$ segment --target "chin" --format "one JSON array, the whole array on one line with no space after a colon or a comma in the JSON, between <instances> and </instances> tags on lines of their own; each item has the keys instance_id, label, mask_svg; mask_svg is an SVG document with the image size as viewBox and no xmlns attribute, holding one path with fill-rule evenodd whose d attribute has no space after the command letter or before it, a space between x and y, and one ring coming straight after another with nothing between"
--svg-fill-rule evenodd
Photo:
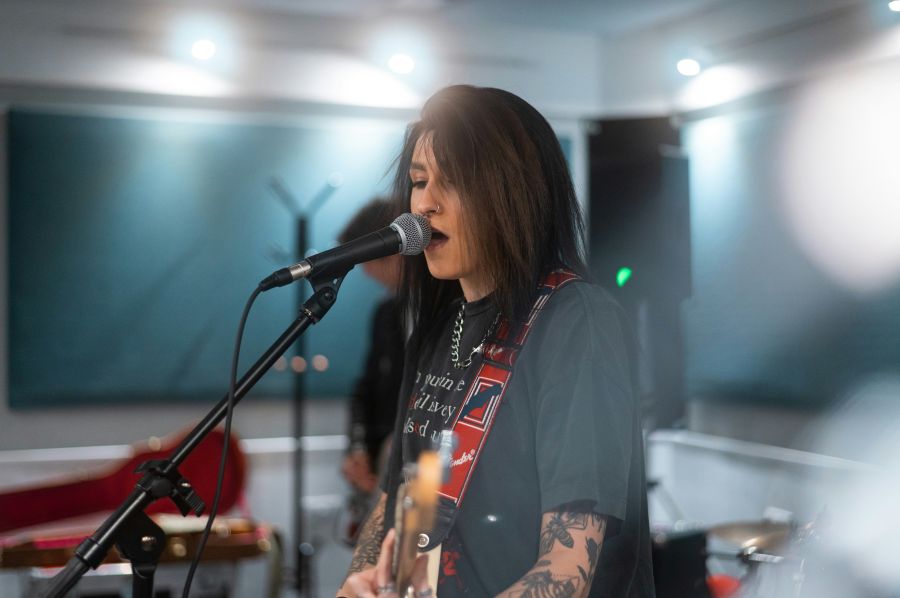
<instances>
[{"instance_id":1,"label":"chin","mask_svg":"<svg viewBox=\"0 0 900 598\"><path fill-rule=\"evenodd\" d=\"M434 270L429 268L429 272L433 278L441 280L457 280L460 278L458 274L448 273L438 270Z\"/></svg>"},{"instance_id":2,"label":"chin","mask_svg":"<svg viewBox=\"0 0 900 598\"><path fill-rule=\"evenodd\" d=\"M441 280L458 280L460 277L460 273L455 269L443 267L437 264L433 264L426 260L428 270L432 277Z\"/></svg>"}]
</instances>

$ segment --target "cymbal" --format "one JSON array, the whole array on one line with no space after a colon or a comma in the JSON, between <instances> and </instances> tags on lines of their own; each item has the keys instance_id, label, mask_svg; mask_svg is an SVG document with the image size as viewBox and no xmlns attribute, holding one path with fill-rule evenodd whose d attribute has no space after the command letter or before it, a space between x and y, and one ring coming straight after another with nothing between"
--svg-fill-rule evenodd
<instances>
[{"instance_id":1,"label":"cymbal","mask_svg":"<svg viewBox=\"0 0 900 598\"><path fill-rule=\"evenodd\" d=\"M717 525L709 528L708 534L731 544L738 545L742 549L754 548L758 551L770 554L776 554L785 547L789 538L791 528L789 524L769 521L758 521L756 522L741 522Z\"/></svg>"}]
</instances>

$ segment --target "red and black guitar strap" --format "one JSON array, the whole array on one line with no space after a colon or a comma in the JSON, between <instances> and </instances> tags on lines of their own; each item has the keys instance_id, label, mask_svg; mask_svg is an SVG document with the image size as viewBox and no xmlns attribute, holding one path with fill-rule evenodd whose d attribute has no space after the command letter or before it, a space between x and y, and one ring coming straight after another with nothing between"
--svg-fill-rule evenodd
<instances>
[{"instance_id":1,"label":"red and black guitar strap","mask_svg":"<svg viewBox=\"0 0 900 598\"><path fill-rule=\"evenodd\" d=\"M495 334L485 345L481 366L470 384L465 398L452 425L457 443L453 451L449 478L440 489L440 502L435 527L427 542L419 547L423 552L432 549L444 540L450 531L494 422L518 357L536 320L542 311L546 303L556 290L573 281L581 279L574 273L567 270L556 270L547 275L540 284L537 296L526 320L514 329L506 319L502 319Z\"/></svg>"}]
</instances>

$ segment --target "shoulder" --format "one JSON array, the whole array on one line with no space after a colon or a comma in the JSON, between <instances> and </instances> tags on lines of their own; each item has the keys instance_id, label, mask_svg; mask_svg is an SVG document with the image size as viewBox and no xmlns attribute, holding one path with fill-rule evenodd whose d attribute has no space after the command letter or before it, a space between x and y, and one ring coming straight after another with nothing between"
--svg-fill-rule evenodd
<instances>
[{"instance_id":1,"label":"shoulder","mask_svg":"<svg viewBox=\"0 0 900 598\"><path fill-rule=\"evenodd\" d=\"M602 349L599 345L617 338L624 341L630 330L630 325L626 313L609 292L596 284L580 280L570 282L555 292L540 311L534 326L533 334L544 343L562 343L570 347L580 344L582 350L596 351Z\"/></svg>"},{"instance_id":2,"label":"shoulder","mask_svg":"<svg viewBox=\"0 0 900 598\"><path fill-rule=\"evenodd\" d=\"M592 282L574 281L555 291L537 317L520 357L525 364L527 382L536 388L559 380L603 376L623 388L630 388L637 342L633 328L625 311L607 291Z\"/></svg>"},{"instance_id":3,"label":"shoulder","mask_svg":"<svg viewBox=\"0 0 900 598\"><path fill-rule=\"evenodd\" d=\"M622 313L622 309L610 293L602 287L592 282L576 279L557 289L548 301L544 309L550 312L564 312L568 310L573 310L580 314L603 313Z\"/></svg>"}]
</instances>

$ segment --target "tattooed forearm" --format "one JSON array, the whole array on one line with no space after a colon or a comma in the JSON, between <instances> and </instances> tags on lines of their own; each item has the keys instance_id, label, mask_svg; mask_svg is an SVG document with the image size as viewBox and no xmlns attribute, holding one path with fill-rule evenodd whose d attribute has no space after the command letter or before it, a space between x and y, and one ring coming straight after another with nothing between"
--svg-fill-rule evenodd
<instances>
[{"instance_id":1,"label":"tattooed forearm","mask_svg":"<svg viewBox=\"0 0 900 598\"><path fill-rule=\"evenodd\" d=\"M545 522L541 530L539 555L544 555L553 550L557 542L567 548L574 548L573 531L584 531L589 527L594 528L598 526L601 520L600 516L592 512L574 512L558 510L550 513L545 513Z\"/></svg>"},{"instance_id":2,"label":"tattooed forearm","mask_svg":"<svg viewBox=\"0 0 900 598\"><path fill-rule=\"evenodd\" d=\"M579 575L589 589L593 579L599 559L602 540L598 542L589 536L585 541L586 552L588 557L588 563L586 568L579 564L578 567ZM605 520L601 520L601 530L605 533Z\"/></svg>"},{"instance_id":3,"label":"tattooed forearm","mask_svg":"<svg viewBox=\"0 0 900 598\"><path fill-rule=\"evenodd\" d=\"M352 559L348 575L373 566L377 563L384 534L383 528L386 498L384 494L370 514L362 528Z\"/></svg>"},{"instance_id":4,"label":"tattooed forearm","mask_svg":"<svg viewBox=\"0 0 900 598\"><path fill-rule=\"evenodd\" d=\"M565 578L554 578L549 569L532 570L522 578L510 594L518 598L571 597L576 595L576 581L575 577Z\"/></svg>"},{"instance_id":5,"label":"tattooed forearm","mask_svg":"<svg viewBox=\"0 0 900 598\"><path fill-rule=\"evenodd\" d=\"M551 512L544 513L540 535L539 558L535 565L515 584L500 595L511 598L584 597L589 592L598 563L606 527L605 518L592 512L588 506L573 503Z\"/></svg>"}]
</instances>

